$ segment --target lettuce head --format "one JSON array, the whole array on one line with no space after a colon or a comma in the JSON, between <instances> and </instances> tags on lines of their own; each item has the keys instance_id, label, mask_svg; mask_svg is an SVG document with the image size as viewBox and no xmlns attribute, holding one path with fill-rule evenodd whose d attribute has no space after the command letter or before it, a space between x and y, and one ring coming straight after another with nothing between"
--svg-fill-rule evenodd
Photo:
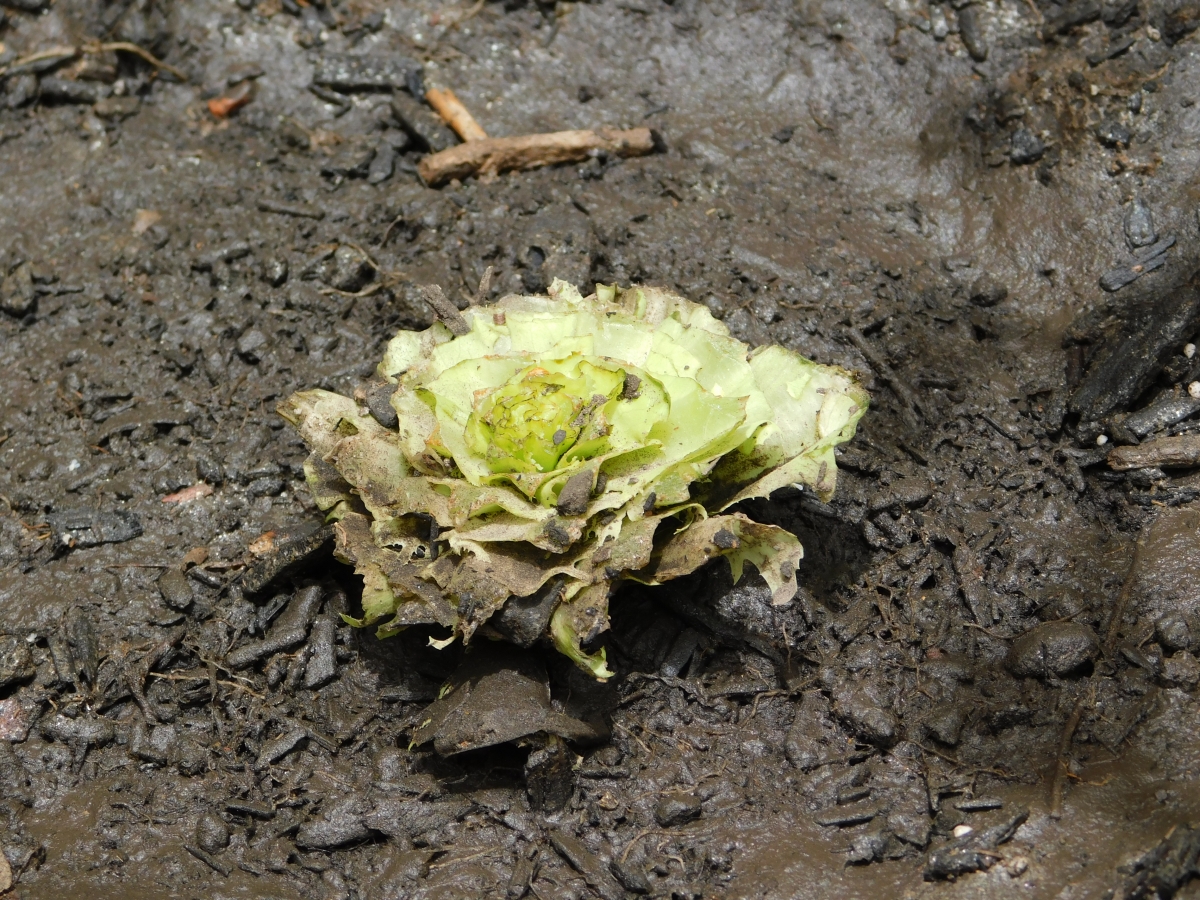
<instances>
[{"instance_id":1,"label":"lettuce head","mask_svg":"<svg viewBox=\"0 0 1200 900\"><path fill-rule=\"evenodd\" d=\"M278 408L312 449L304 470L315 501L336 524L337 554L364 578L363 617L355 625L375 625L383 637L415 624L440 625L467 642L509 599L553 595L546 631L560 651L600 679L611 675L603 649L588 652L608 626L608 596L625 579L655 585L692 572L718 556L727 559L736 580L750 562L765 580L776 604L787 604L797 592L796 566L804 551L794 535L779 527L757 523L731 506L790 485L805 487L827 501L836 485L835 447L851 438L869 400L850 372L813 362L776 345L749 350L702 306L659 288L600 286L587 298L566 282L555 281L547 296L512 296L466 310L454 333L441 322L421 332L401 331L389 343L379 367L399 423L385 428L359 400L322 390L297 392Z\"/></svg>"}]
</instances>

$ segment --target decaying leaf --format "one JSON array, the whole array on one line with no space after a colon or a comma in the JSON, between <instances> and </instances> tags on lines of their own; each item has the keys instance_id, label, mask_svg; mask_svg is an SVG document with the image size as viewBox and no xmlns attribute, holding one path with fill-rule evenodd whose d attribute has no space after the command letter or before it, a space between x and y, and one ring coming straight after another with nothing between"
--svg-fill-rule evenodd
<instances>
[{"instance_id":1,"label":"decaying leaf","mask_svg":"<svg viewBox=\"0 0 1200 900\"><path fill-rule=\"evenodd\" d=\"M836 487L835 446L851 438L868 399L850 374L775 346L749 350L703 307L659 288L599 286L591 297L558 280L546 296L514 296L463 312L466 331L458 336L440 322L422 332L401 331L388 345L378 373L396 387L390 397L399 425L387 429L353 399L318 389L295 394L279 407L313 451L304 468L313 499L336 525L337 553L364 578L363 617L353 624L376 625L383 636L417 623L444 626L465 642L483 628L513 598L555 597L547 631L562 652L599 679L611 675L597 638L608 628L608 596L623 579L657 584L683 576L719 556L727 559L737 580L748 562L768 581L774 604L788 603L796 593L796 565L804 552L793 534L727 510L735 503L790 485L806 486L826 500Z\"/></svg>"}]
</instances>

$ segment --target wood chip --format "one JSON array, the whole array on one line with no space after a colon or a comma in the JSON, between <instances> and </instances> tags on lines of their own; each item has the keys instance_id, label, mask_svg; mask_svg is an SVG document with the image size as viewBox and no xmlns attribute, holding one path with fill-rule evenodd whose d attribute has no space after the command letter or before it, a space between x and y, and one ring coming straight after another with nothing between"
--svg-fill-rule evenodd
<instances>
[{"instance_id":1,"label":"wood chip","mask_svg":"<svg viewBox=\"0 0 1200 900\"><path fill-rule=\"evenodd\" d=\"M512 170L524 170L561 163L581 161L596 153L604 152L624 157L647 155L655 150L655 140L649 127L626 130L604 129L568 131L512 137L475 140L427 156L418 165L419 174L429 186L438 186L452 179L462 179L475 174L487 175Z\"/></svg>"},{"instance_id":2,"label":"wood chip","mask_svg":"<svg viewBox=\"0 0 1200 900\"><path fill-rule=\"evenodd\" d=\"M1189 434L1161 438L1138 445L1116 447L1109 453L1108 462L1111 468L1117 471L1155 467L1191 467L1200 465L1200 435Z\"/></svg>"}]
</instances>

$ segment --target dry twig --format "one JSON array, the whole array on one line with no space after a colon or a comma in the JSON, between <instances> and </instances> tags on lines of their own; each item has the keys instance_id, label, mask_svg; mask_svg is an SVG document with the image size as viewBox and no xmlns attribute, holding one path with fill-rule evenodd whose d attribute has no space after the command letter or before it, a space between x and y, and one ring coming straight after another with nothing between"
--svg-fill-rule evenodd
<instances>
[{"instance_id":1,"label":"dry twig","mask_svg":"<svg viewBox=\"0 0 1200 900\"><path fill-rule=\"evenodd\" d=\"M427 185L437 186L453 179L462 179L475 174L488 175L510 170L523 170L561 163L583 160L594 154L603 152L625 157L645 155L654 151L655 141L650 128L636 128L628 130L603 129L568 131L514 137L473 140L426 157L419 163L418 170Z\"/></svg>"},{"instance_id":2,"label":"dry twig","mask_svg":"<svg viewBox=\"0 0 1200 900\"><path fill-rule=\"evenodd\" d=\"M460 137L465 142L484 140L489 136L457 97L451 89L430 88L424 97L429 104Z\"/></svg>"},{"instance_id":3,"label":"dry twig","mask_svg":"<svg viewBox=\"0 0 1200 900\"><path fill-rule=\"evenodd\" d=\"M445 295L439 285L427 285L420 288L422 294L427 303L433 308L438 317L454 334L459 336L467 334L470 330L458 309Z\"/></svg>"}]
</instances>

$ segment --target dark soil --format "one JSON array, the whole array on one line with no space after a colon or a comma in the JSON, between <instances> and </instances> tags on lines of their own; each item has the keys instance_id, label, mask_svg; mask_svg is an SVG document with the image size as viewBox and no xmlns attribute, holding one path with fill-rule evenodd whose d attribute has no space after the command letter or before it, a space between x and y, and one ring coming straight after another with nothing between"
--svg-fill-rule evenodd
<instances>
[{"instance_id":1,"label":"dark soil","mask_svg":"<svg viewBox=\"0 0 1200 900\"><path fill-rule=\"evenodd\" d=\"M1200 481L1187 467L1110 469L1106 450L1165 434L1196 434L1195 407L1123 421L1124 412L1184 399L1200 368L1183 347L1195 338L1200 146L1198 7L1177 0L959 3L664 0L528 3L73 0L2 0L0 26L0 789L0 890L22 898L109 897L764 897L1195 896L1200 800ZM416 632L385 642L340 623L356 602L353 575L333 561L302 479L303 445L272 409L295 389L360 389L392 332L432 321L416 286L435 282L464 304L489 264L498 270L493 294L544 289L550 279L660 283L706 303L746 342L773 342L859 371L874 396L828 507L796 492L754 504L754 516L793 528L807 546L801 598L776 610L754 578L732 588L724 570L618 596L607 646L619 677L599 687L544 647L494 659L430 650ZM663 152L424 188L414 172L424 141L443 141L409 94L420 66L426 83L452 87L492 136L605 125L656 128ZM447 713L442 742L409 746L442 682L502 677L515 744L482 747ZM134 53L93 43L132 42L186 75L186 83ZM222 120L207 101L251 99ZM89 53L25 57L91 41Z\"/></svg>"}]
</instances>

